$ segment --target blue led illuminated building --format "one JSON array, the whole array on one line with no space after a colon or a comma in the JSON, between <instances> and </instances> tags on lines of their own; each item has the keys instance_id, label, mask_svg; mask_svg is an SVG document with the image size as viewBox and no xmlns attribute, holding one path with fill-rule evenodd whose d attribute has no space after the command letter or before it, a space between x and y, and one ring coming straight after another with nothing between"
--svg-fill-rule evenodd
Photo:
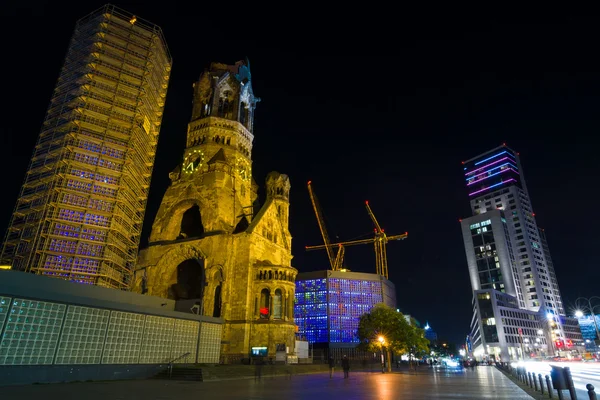
<instances>
[{"instance_id":1,"label":"blue led illuminated building","mask_svg":"<svg viewBox=\"0 0 600 400\"><path fill-rule=\"evenodd\" d=\"M597 329L600 325L600 314L596 314L595 316L589 315L585 315L581 317L578 317L578 321L582 336L584 340L585 344L586 350L591 351L597 350L596 342L600 339L597 334Z\"/></svg>"},{"instance_id":2,"label":"blue led illuminated building","mask_svg":"<svg viewBox=\"0 0 600 400\"><path fill-rule=\"evenodd\" d=\"M328 270L306 273L299 273L296 279L296 285L294 313L295 322L298 326L298 333L306 338L312 344L318 343L346 347L354 347L358 342L356 333L360 316L370 311L376 304L383 303L392 308L396 308L396 297L394 284L382 276L375 274L351 272L333 271Z\"/></svg>"}]
</instances>

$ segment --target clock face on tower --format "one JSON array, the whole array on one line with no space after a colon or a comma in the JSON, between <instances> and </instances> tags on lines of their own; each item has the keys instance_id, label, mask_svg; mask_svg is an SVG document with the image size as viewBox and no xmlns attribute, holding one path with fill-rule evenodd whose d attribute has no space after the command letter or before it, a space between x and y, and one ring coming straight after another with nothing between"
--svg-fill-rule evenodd
<instances>
[{"instance_id":1,"label":"clock face on tower","mask_svg":"<svg viewBox=\"0 0 600 400\"><path fill-rule=\"evenodd\" d=\"M204 155L202 151L198 150L194 150L188 154L184 159L183 166L183 172L187 174L192 173L202 166L204 162Z\"/></svg>"},{"instance_id":2,"label":"clock face on tower","mask_svg":"<svg viewBox=\"0 0 600 400\"><path fill-rule=\"evenodd\" d=\"M238 158L237 162L237 166L238 172L242 180L248 180L250 177L250 168L248 164L243 160L239 158Z\"/></svg>"}]
</instances>

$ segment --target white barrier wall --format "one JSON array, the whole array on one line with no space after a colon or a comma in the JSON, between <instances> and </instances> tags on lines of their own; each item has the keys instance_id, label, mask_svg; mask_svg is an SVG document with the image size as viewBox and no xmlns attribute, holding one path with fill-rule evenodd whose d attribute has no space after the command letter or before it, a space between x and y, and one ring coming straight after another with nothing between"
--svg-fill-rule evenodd
<instances>
[{"instance_id":1,"label":"white barrier wall","mask_svg":"<svg viewBox=\"0 0 600 400\"><path fill-rule=\"evenodd\" d=\"M156 364L168 362L188 353L185 357L179 358L175 363L219 363L222 324L220 324L100 308L21 298L0 297L0 365L131 364Z\"/></svg>"}]
</instances>

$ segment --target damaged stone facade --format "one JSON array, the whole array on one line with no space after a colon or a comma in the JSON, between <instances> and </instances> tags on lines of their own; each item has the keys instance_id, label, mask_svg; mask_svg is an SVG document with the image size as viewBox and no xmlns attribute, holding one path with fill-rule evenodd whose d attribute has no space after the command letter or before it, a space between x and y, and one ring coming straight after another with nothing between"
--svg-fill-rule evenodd
<instances>
[{"instance_id":1,"label":"damaged stone facade","mask_svg":"<svg viewBox=\"0 0 600 400\"><path fill-rule=\"evenodd\" d=\"M253 94L248 60L229 65L213 63L193 86L194 90L192 117L188 125L187 142L182 162L170 175L171 180L153 224L148 247L139 252L134 291L176 300L180 310L186 312L193 310L205 315L223 318L225 322L222 339L222 361L231 362L250 356L251 347L268 347L269 356L275 356L276 346L283 344L293 351L295 332L293 317L296 269L291 266L291 237L288 227L290 181L286 175L271 171L266 178L266 201L259 207L257 203L257 185L252 176L253 112L259 99Z\"/></svg>"}]
</instances>

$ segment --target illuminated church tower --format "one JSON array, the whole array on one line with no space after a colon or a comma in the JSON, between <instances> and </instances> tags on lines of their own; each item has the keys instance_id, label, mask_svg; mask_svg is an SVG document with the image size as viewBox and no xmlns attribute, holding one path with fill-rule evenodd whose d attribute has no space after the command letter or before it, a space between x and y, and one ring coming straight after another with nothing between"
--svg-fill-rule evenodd
<instances>
[{"instance_id":1,"label":"illuminated church tower","mask_svg":"<svg viewBox=\"0 0 600 400\"><path fill-rule=\"evenodd\" d=\"M251 347L268 347L269 355L274 355L278 344L293 348L295 327L293 320L294 283L297 272L291 265L291 237L288 228L290 182L288 176L275 172L269 173L266 179L266 202L257 207L257 185L252 178L252 151L254 110L259 99L253 94L248 60L229 65L212 63L193 86L193 107L191 120L188 125L187 142L181 163L170 175L172 183L166 192L153 225L148 247L140 252L135 288L143 293L177 300L178 309L225 319L222 353L228 361L249 356Z\"/></svg>"}]
</instances>

